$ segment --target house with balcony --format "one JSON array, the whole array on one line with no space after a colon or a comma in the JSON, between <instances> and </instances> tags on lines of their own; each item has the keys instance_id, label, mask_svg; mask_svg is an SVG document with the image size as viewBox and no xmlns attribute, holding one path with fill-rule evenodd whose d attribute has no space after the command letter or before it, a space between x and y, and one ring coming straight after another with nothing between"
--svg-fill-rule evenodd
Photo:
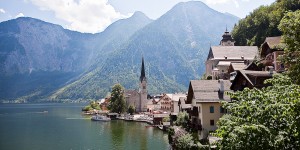
<instances>
[{"instance_id":1,"label":"house with balcony","mask_svg":"<svg viewBox=\"0 0 300 150\"><path fill-rule=\"evenodd\" d=\"M280 60L280 55L281 57L284 53L284 43L282 43L281 36L276 36L278 37L266 37L265 41L264 42L261 46L261 50L260 55L261 61L260 61L263 65L264 66L273 66L275 71L279 72L283 72L284 70L284 65Z\"/></svg>"}]
</instances>

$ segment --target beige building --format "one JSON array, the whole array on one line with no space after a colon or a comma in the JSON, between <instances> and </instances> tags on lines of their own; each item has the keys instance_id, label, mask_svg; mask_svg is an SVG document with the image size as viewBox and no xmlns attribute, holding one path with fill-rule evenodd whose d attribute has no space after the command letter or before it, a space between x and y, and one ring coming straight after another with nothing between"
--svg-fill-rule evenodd
<instances>
[{"instance_id":1,"label":"beige building","mask_svg":"<svg viewBox=\"0 0 300 150\"><path fill-rule=\"evenodd\" d=\"M174 93L176 94L172 94L172 99L171 97L172 101L172 106L173 104L171 112L176 114L179 113L179 106L178 101L179 103L180 98L184 98L183 99L187 97L187 94L181 93Z\"/></svg>"},{"instance_id":2,"label":"beige building","mask_svg":"<svg viewBox=\"0 0 300 150\"><path fill-rule=\"evenodd\" d=\"M172 94L163 94L163 96L159 99L158 104L159 104L161 108L160 109L161 111L170 112L171 112L173 106L172 103L172 98L171 100Z\"/></svg>"},{"instance_id":3,"label":"beige building","mask_svg":"<svg viewBox=\"0 0 300 150\"><path fill-rule=\"evenodd\" d=\"M228 80L230 77L230 72L228 72L229 66L233 63L237 64L237 63L241 64L245 66L252 62L258 54L258 48L255 46L234 46L234 41L228 31L227 33L227 30L224 34L219 46L211 46L209 52L206 62L206 77L211 76L213 80L214 79L223 79Z\"/></svg>"},{"instance_id":4,"label":"beige building","mask_svg":"<svg viewBox=\"0 0 300 150\"><path fill-rule=\"evenodd\" d=\"M190 115L193 126L201 126L200 131L202 133L208 133L209 131L213 131L217 129L216 124L220 117L226 113L225 109L221 107L221 101L230 101L230 97L224 93L227 91L230 91L230 86L231 84L229 80L225 80L219 79L221 80L191 80L190 83L186 102L187 104L191 104L192 106L190 113ZM203 136L203 134L200 135Z\"/></svg>"}]
</instances>

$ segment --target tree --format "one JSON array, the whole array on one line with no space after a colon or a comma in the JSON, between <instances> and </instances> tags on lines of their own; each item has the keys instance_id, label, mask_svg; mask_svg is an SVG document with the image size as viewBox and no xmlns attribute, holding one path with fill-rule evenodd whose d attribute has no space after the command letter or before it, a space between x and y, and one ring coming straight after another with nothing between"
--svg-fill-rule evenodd
<instances>
[{"instance_id":1,"label":"tree","mask_svg":"<svg viewBox=\"0 0 300 150\"><path fill-rule=\"evenodd\" d=\"M188 113L184 111L185 112L179 112L176 120L175 123L176 126L181 126L188 131L189 131L189 117Z\"/></svg>"},{"instance_id":2,"label":"tree","mask_svg":"<svg viewBox=\"0 0 300 150\"><path fill-rule=\"evenodd\" d=\"M283 33L283 38L285 45L286 43L286 47L284 50L284 55L283 59L285 63L286 64L287 64L289 68L288 73L291 78L298 84L300 84L300 34L300 10L293 12L288 12L281 21L279 26L278 27Z\"/></svg>"},{"instance_id":3,"label":"tree","mask_svg":"<svg viewBox=\"0 0 300 150\"><path fill-rule=\"evenodd\" d=\"M119 84L115 84L112 88L110 103L109 102L108 109L111 111L109 112L121 113L125 112L126 108L124 93L124 88Z\"/></svg>"},{"instance_id":4,"label":"tree","mask_svg":"<svg viewBox=\"0 0 300 150\"><path fill-rule=\"evenodd\" d=\"M128 107L128 113L132 115L135 111L135 107L131 105Z\"/></svg>"},{"instance_id":5,"label":"tree","mask_svg":"<svg viewBox=\"0 0 300 150\"><path fill-rule=\"evenodd\" d=\"M230 93L230 97L234 99L233 103L224 102L223 107L227 109L230 113L222 117L217 124L218 128L216 132L221 139L218 143L219 149L243 149L247 150L254 149L300 149L300 118L299 120L300 112L300 85L292 84L292 80L288 77L284 75L275 75L273 79L266 80L273 85L262 89L249 89L247 88L242 91L234 93Z\"/></svg>"},{"instance_id":6,"label":"tree","mask_svg":"<svg viewBox=\"0 0 300 150\"><path fill-rule=\"evenodd\" d=\"M233 28L232 35L235 40L235 45L239 45L242 46L247 45L251 45L260 46L264 41L266 37L273 36L277 36L281 35L281 31L277 28L286 11L294 11L300 9L300 1L298 0L279 0L268 6L262 6L256 9L251 13L243 19L241 19L237 25Z\"/></svg>"}]
</instances>

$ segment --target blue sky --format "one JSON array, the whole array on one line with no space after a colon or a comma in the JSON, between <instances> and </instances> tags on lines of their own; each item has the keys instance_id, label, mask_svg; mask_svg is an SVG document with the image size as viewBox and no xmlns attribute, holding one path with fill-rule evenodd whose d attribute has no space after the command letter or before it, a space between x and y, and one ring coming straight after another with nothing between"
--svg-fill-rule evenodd
<instances>
[{"instance_id":1,"label":"blue sky","mask_svg":"<svg viewBox=\"0 0 300 150\"><path fill-rule=\"evenodd\" d=\"M63 26L65 28L81 32L94 33L100 32L102 31L113 22L119 19L130 17L135 11L142 11L149 17L152 19L156 19L172 8L175 5L180 2L185 2L190 0L0 0L0 22L24 16L27 17L32 17ZM243 18L256 8L262 5L269 5L276 0L199 0L205 3L210 7L220 12L228 12L238 17Z\"/></svg>"}]
</instances>

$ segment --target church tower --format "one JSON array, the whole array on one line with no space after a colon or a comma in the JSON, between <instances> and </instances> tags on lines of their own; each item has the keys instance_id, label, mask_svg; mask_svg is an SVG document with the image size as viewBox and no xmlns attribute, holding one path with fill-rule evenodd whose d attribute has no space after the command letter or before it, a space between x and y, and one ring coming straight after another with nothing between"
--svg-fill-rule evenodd
<instances>
[{"instance_id":1,"label":"church tower","mask_svg":"<svg viewBox=\"0 0 300 150\"><path fill-rule=\"evenodd\" d=\"M140 96L139 101L139 107L137 109L138 112L143 111L147 110L146 109L147 96L147 79L145 73L144 59L142 56L142 62L141 71L140 80L139 95Z\"/></svg>"},{"instance_id":2,"label":"church tower","mask_svg":"<svg viewBox=\"0 0 300 150\"><path fill-rule=\"evenodd\" d=\"M227 26L226 29L226 31L224 33L222 37L224 38L220 41L220 45L223 46L234 46L235 41L234 40L231 35L227 30Z\"/></svg>"}]
</instances>

